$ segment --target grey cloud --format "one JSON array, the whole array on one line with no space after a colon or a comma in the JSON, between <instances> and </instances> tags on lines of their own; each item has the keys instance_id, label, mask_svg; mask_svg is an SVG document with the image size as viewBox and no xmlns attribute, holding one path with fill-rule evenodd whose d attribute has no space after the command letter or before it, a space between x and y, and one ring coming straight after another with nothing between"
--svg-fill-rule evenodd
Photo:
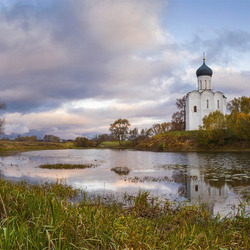
<instances>
[{"instance_id":1,"label":"grey cloud","mask_svg":"<svg viewBox=\"0 0 250 250\"><path fill-rule=\"evenodd\" d=\"M155 121L169 120L175 109L175 100L193 89L194 83L184 78L190 68L194 68L194 82L195 80L195 71L201 63L201 58L187 55L199 51L203 51L205 46L210 62L217 63L224 59L231 60L226 48L241 53L249 49L249 33L241 31L218 31L214 39L205 40L198 36L191 42L187 44L178 44L168 41L168 35L161 25L161 19L160 9L164 1L137 1L131 0L123 1L101 0L94 1L66 0L45 0L41 1L12 1L12 5L0 9L0 70L1 98L7 105L9 114L16 112L23 114L34 114L20 118L23 122L24 130L35 128L42 131L51 127L59 129L63 135L63 130L72 131L77 135L83 130L90 131L101 130L119 117L136 119L150 118ZM86 108L65 108L64 104L86 99L91 98L100 102L114 99L121 105L125 104L129 107L122 109L115 106L91 110ZM52 121L48 125L45 121L48 117L41 113L45 111L54 112L61 108L67 111L68 119L73 121ZM31 117L36 117L40 124L30 122ZM143 101L150 101L149 105L139 106ZM17 121L14 117L9 120L13 123ZM239 77L240 81L247 79Z\"/></svg>"},{"instance_id":2,"label":"grey cloud","mask_svg":"<svg viewBox=\"0 0 250 250\"><path fill-rule=\"evenodd\" d=\"M250 33L246 31L238 29L240 30L216 30L213 37L209 39L203 38L197 34L193 37L192 41L190 41L182 45L189 49L191 51L196 51L194 52L200 51L200 53L205 51L209 58L209 62L218 64L226 66L234 63L234 61L238 59L236 55L237 53L240 54L250 51ZM202 61L197 58L193 60L193 63L199 63Z\"/></svg>"},{"instance_id":3,"label":"grey cloud","mask_svg":"<svg viewBox=\"0 0 250 250\"><path fill-rule=\"evenodd\" d=\"M2 63L6 70L1 78L3 89L14 92L18 91L20 96L15 98L14 94L4 97L11 111L30 112L36 109L40 110L54 108L64 102L91 97L96 98L116 98L132 102L136 99L154 99L158 91L151 83L154 78L160 78L167 75L171 76L173 65L165 60L159 60L152 63L144 58L160 50L161 45L157 45L151 29L158 25L157 16L152 7L157 6L157 1L152 4L147 0L145 5L127 1L117 2L114 6L112 1L96 1L97 5L90 2L76 1L51 1L46 1L33 4L18 2L7 12L2 20L6 22L5 31L10 26L14 26L18 33L17 37L11 31L10 38L5 39L7 43L11 39L12 41L5 53L7 60ZM139 55L139 61L133 59L134 55ZM151 15L145 12L151 7ZM113 22L117 20L118 24L112 27ZM14 51L13 59L8 55ZM121 12L121 17L117 15L117 11ZM26 89L30 95L24 94ZM135 7L139 7L135 14ZM147 14L148 20L144 20ZM132 17L132 21L127 19Z\"/></svg>"}]
</instances>

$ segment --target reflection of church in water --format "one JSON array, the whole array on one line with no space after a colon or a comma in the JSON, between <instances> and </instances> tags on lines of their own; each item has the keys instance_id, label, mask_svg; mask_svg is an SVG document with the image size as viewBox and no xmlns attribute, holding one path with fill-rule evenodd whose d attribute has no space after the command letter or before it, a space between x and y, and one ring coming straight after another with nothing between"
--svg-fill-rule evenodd
<instances>
[{"instance_id":1,"label":"reflection of church in water","mask_svg":"<svg viewBox=\"0 0 250 250\"><path fill-rule=\"evenodd\" d=\"M222 92L218 91L214 92L212 89L212 77L213 73L212 69L208 67L205 63L205 54L203 57L203 65L197 69L196 73L198 86L198 89L192 91L187 94L186 99L186 130L196 130L203 125L203 118L213 112L217 110L224 114L226 113L226 98ZM211 185L211 181L205 179L205 175L201 171L200 167L193 167L186 170L185 177L185 184L180 188L180 192L191 201L201 201L202 203L206 203L209 209L213 214L215 204L222 203L227 199L228 195L228 186L226 185L219 186ZM192 155L188 155L189 161L189 166L200 166L205 165L197 161L199 161L195 154L190 154Z\"/></svg>"},{"instance_id":2,"label":"reflection of church in water","mask_svg":"<svg viewBox=\"0 0 250 250\"><path fill-rule=\"evenodd\" d=\"M199 162L199 157L194 153L187 155L188 159L188 165L189 167L184 170L182 174L179 173L173 174L173 178L178 182L182 183L179 189L179 193L190 201L199 202L206 204L205 205L212 214L216 214L215 208L215 204L220 207L220 204L224 203L228 196L229 189L227 185L224 184L220 186L212 185L211 179L207 179L205 173L202 173L203 169L198 166L204 165L204 162Z\"/></svg>"}]
</instances>

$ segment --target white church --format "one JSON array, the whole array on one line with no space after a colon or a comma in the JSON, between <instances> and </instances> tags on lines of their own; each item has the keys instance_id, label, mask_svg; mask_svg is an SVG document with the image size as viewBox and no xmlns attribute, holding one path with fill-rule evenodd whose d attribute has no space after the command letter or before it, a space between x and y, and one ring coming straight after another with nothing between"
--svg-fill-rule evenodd
<instances>
[{"instance_id":1,"label":"white church","mask_svg":"<svg viewBox=\"0 0 250 250\"><path fill-rule=\"evenodd\" d=\"M198 90L194 90L190 92L186 95L186 130L198 130L199 126L203 126L203 118L208 115L212 112L219 110L221 113L226 114L226 98L222 92L218 91L214 92L212 89L212 77L213 73L212 69L208 67L205 63L205 54L203 57L203 65L197 69L196 74L197 76Z\"/></svg>"}]
</instances>

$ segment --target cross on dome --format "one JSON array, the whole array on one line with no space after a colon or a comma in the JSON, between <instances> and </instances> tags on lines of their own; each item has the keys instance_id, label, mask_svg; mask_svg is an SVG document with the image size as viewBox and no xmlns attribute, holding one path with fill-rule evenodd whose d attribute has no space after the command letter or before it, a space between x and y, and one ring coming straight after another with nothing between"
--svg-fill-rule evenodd
<instances>
[{"instance_id":1,"label":"cross on dome","mask_svg":"<svg viewBox=\"0 0 250 250\"><path fill-rule=\"evenodd\" d=\"M212 69L208 67L205 63L205 53L203 53L203 65L197 69L196 73L197 77L202 76L209 76L211 77L213 73Z\"/></svg>"}]
</instances>

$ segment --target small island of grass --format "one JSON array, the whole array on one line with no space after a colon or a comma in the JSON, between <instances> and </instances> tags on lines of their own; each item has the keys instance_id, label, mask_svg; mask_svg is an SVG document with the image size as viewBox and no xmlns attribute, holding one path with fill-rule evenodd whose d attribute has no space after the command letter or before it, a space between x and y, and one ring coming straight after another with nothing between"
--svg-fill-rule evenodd
<instances>
[{"instance_id":1,"label":"small island of grass","mask_svg":"<svg viewBox=\"0 0 250 250\"><path fill-rule=\"evenodd\" d=\"M115 167L110 170L112 171L119 175L128 175L130 171L131 170L127 167Z\"/></svg>"},{"instance_id":2,"label":"small island of grass","mask_svg":"<svg viewBox=\"0 0 250 250\"><path fill-rule=\"evenodd\" d=\"M81 169L90 168L94 167L94 164L63 164L60 163L56 164L48 164L40 165L39 168L48 169Z\"/></svg>"}]
</instances>

